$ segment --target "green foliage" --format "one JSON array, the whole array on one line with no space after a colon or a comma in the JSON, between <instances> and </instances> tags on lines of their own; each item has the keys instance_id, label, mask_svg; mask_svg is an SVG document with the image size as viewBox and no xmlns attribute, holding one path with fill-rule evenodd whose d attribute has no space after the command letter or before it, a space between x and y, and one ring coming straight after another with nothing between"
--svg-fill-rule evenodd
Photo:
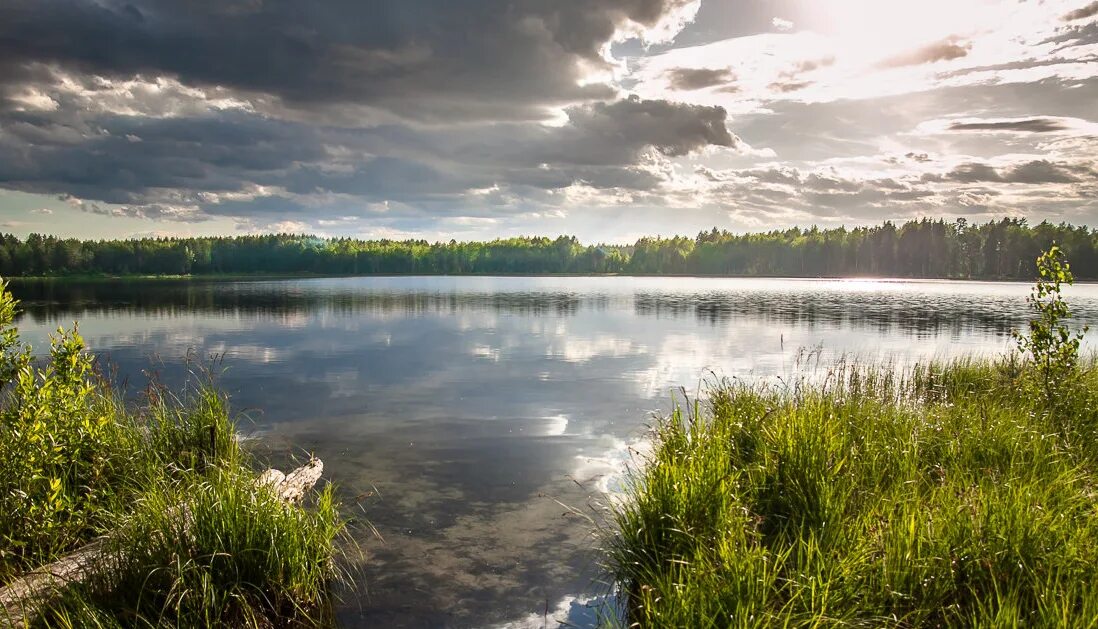
<instances>
[{"instance_id":1,"label":"green foliage","mask_svg":"<svg viewBox=\"0 0 1098 629\"><path fill-rule=\"evenodd\" d=\"M1073 334L1065 322L1071 316L1069 307L1062 296L1062 285L1072 285L1074 278L1069 264L1058 246L1053 246L1037 259L1039 278L1028 301L1036 316L1029 322L1029 335L1015 334L1019 350L1032 359L1036 386L1047 408L1053 408L1071 392L1077 375L1079 348L1085 329Z\"/></svg>"},{"instance_id":2,"label":"green foliage","mask_svg":"<svg viewBox=\"0 0 1098 629\"><path fill-rule=\"evenodd\" d=\"M227 400L213 387L203 386L191 392L187 400L180 400L162 387L152 387L142 419L146 428L143 432L147 457L157 469L177 469L202 471L210 467L220 465L240 465L248 463L246 455L239 446L232 423L228 421L229 411Z\"/></svg>"},{"instance_id":3,"label":"green foliage","mask_svg":"<svg viewBox=\"0 0 1098 629\"><path fill-rule=\"evenodd\" d=\"M47 359L32 362L30 350L21 344L13 323L17 304L0 284L0 373L8 374L0 410L0 584L109 532L110 569L95 574L86 585L74 588L45 618L45 626L261 626L275 622L316 623L323 615L329 582L338 575L333 560L336 537L343 528L331 487L316 495L309 510L287 505L254 484L254 462L240 447L224 396L206 384L176 396L159 387L152 387L142 408L128 410L93 369L93 361L77 331L58 330Z\"/></svg>"},{"instance_id":4,"label":"green foliage","mask_svg":"<svg viewBox=\"0 0 1098 629\"><path fill-rule=\"evenodd\" d=\"M20 276L87 274L130 275L280 274L301 273L358 275L379 274L509 274L602 273L794 276L868 276L961 278L1030 279L1037 273L1032 260L1057 241L1075 263L1078 276L1098 279L1098 232L1085 227L1043 222L1033 227L1024 220L1006 219L973 226L963 219L950 223L922 218L899 225L889 222L873 227L821 229L814 227L741 234L713 229L693 237L642 238L632 245L583 245L573 237L518 237L483 242L329 239L293 234L204 238L150 238L119 241L83 241L32 234L23 241L10 235L0 236L0 276Z\"/></svg>"},{"instance_id":5,"label":"green foliage","mask_svg":"<svg viewBox=\"0 0 1098 629\"><path fill-rule=\"evenodd\" d=\"M15 353L17 369L0 406L0 579L55 558L114 526L117 515L131 499L171 469L193 469L215 460L230 462L240 457L223 398L208 387L195 391L192 400L152 401L138 416L127 412L105 383L94 374L92 359L75 327L70 331L60 330L52 340L49 358L38 366L29 361L29 351ZM10 298L4 290L0 299Z\"/></svg>"},{"instance_id":6,"label":"green foliage","mask_svg":"<svg viewBox=\"0 0 1098 629\"><path fill-rule=\"evenodd\" d=\"M0 283L0 387L6 386L15 376L30 361L30 349L20 342L18 331L14 325L17 307L17 302L8 290L6 283Z\"/></svg>"},{"instance_id":7,"label":"green foliage","mask_svg":"<svg viewBox=\"0 0 1098 629\"><path fill-rule=\"evenodd\" d=\"M627 596L633 624L643 627L895 626L923 627L1095 626L1098 621L1098 533L1098 441L1049 439L1061 427L1036 398L1017 394L1028 368L1014 356L991 362L967 360L898 372L842 363L823 378L775 388L721 382L710 389L708 408L678 409L657 425L653 453L632 478L624 501L615 506L607 543L608 569ZM1076 430L1093 430L1098 381L1090 370L1079 370L1078 393L1062 411Z\"/></svg>"},{"instance_id":8,"label":"green foliage","mask_svg":"<svg viewBox=\"0 0 1098 629\"><path fill-rule=\"evenodd\" d=\"M99 396L92 372L92 360L75 328L71 331L60 330L52 340L49 361L42 367L33 366L27 349L19 349L18 336L11 323L15 305L9 294L0 286L0 326L4 331L3 372L12 374L0 412L0 575L26 568L81 542L104 524L103 517L112 505L115 462L129 457L131 453L118 451L117 426L110 420L113 400Z\"/></svg>"},{"instance_id":9,"label":"green foliage","mask_svg":"<svg viewBox=\"0 0 1098 629\"><path fill-rule=\"evenodd\" d=\"M329 583L335 571L332 548L343 527L331 485L317 495L309 511L284 503L268 490L257 491L253 475L229 466L203 474L186 473L167 484L159 484L140 497L133 512L122 520L118 533L111 540L112 569L98 574L50 609L41 622L45 626L122 626L161 627L268 626L273 618L283 626L317 624L326 618Z\"/></svg>"}]
</instances>

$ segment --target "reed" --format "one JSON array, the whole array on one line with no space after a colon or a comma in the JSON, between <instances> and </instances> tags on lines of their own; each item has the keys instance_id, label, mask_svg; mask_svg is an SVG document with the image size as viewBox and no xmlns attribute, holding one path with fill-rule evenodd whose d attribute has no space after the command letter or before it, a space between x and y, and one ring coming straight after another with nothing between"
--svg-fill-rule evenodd
<instances>
[{"instance_id":1,"label":"reed","mask_svg":"<svg viewBox=\"0 0 1098 629\"><path fill-rule=\"evenodd\" d=\"M900 370L843 361L824 375L781 386L720 381L710 383L706 402L681 405L654 427L652 455L632 473L625 499L615 505L606 547L607 567L628 603L630 625L686 627L857 626L1095 626L1098 622L1098 460L1098 384L1093 359L1084 362L1071 392L1050 408L1032 389L1027 360L1016 353L997 360L967 359Z\"/></svg>"},{"instance_id":2,"label":"reed","mask_svg":"<svg viewBox=\"0 0 1098 629\"><path fill-rule=\"evenodd\" d=\"M111 568L98 573L46 610L40 619L43 626L69 627L102 626L152 627L263 626L322 626L330 621L330 586L339 576L334 550L343 528L331 484L314 496L308 510L284 503L272 491L257 490L254 475L232 466L211 469L201 474L185 473L144 493L110 540L106 563Z\"/></svg>"}]
</instances>

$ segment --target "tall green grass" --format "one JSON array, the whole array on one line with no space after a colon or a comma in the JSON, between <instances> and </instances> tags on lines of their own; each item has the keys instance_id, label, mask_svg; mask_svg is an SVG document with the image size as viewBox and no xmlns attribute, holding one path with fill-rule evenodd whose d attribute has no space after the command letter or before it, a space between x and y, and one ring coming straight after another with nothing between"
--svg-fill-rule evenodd
<instances>
[{"instance_id":1,"label":"tall green grass","mask_svg":"<svg viewBox=\"0 0 1098 629\"><path fill-rule=\"evenodd\" d=\"M35 621L41 626L161 627L311 625L327 620L329 585L341 576L334 557L344 525L331 486L310 495L305 506L285 504L270 490L256 486L257 461L241 447L225 397L203 380L176 394L152 385L139 405L124 404L107 381L99 376L77 330L58 330L47 358L35 361L13 326L16 303L0 284L0 585L99 537L105 536L106 558L86 582L73 585Z\"/></svg>"},{"instance_id":2,"label":"tall green grass","mask_svg":"<svg viewBox=\"0 0 1098 629\"><path fill-rule=\"evenodd\" d=\"M70 627L100 626L109 627L309 626L325 624L329 619L329 585L338 572L332 550L343 527L330 485L315 496L309 511L283 502L269 490L256 490L254 476L229 467L199 475L188 473L143 495L108 544L107 569L98 573L48 610L41 620L43 626Z\"/></svg>"},{"instance_id":3,"label":"tall green grass","mask_svg":"<svg viewBox=\"0 0 1098 629\"><path fill-rule=\"evenodd\" d=\"M1030 391L1027 362L1015 354L995 361L964 360L901 371L843 362L824 378L788 386L749 385L726 381L711 383L707 403L681 406L655 427L651 458L633 474L624 500L615 506L607 550L608 567L627 602L630 624L648 627L881 626L1098 627L1098 383L1093 360L1082 366L1076 383L1051 408Z\"/></svg>"}]
</instances>

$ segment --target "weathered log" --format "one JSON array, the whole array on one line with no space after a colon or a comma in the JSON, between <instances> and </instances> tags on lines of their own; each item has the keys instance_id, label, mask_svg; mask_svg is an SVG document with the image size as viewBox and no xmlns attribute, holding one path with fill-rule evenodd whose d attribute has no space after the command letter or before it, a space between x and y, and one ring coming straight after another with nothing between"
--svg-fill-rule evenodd
<instances>
[{"instance_id":1,"label":"weathered log","mask_svg":"<svg viewBox=\"0 0 1098 629\"><path fill-rule=\"evenodd\" d=\"M85 581L96 569L102 569L107 556L107 537L93 541L70 554L25 574L0 589L0 606L4 607L0 615L0 626L22 628L33 622L42 606L54 599L65 587ZM290 504L297 504L319 480L323 471L323 461L314 457L310 462L287 475L276 469L268 469L257 478L256 487L268 487L282 500Z\"/></svg>"},{"instance_id":2,"label":"weathered log","mask_svg":"<svg viewBox=\"0 0 1098 629\"><path fill-rule=\"evenodd\" d=\"M313 488L319 480L323 471L323 462L317 458L312 458L309 463L287 474L275 488L276 493L281 500L293 504L297 504L303 499L309 489Z\"/></svg>"},{"instance_id":3,"label":"weathered log","mask_svg":"<svg viewBox=\"0 0 1098 629\"><path fill-rule=\"evenodd\" d=\"M0 603L3 607L3 615L0 619L0 623L19 628L26 626L37 616L38 609L53 598L61 589L74 583L82 582L105 557L106 538L100 538L63 557L56 561L32 571L17 579L0 589Z\"/></svg>"},{"instance_id":4,"label":"weathered log","mask_svg":"<svg viewBox=\"0 0 1098 629\"><path fill-rule=\"evenodd\" d=\"M256 481L256 485L260 487L266 486L276 490L280 484L285 480L285 474L279 470L271 468L263 472Z\"/></svg>"}]
</instances>

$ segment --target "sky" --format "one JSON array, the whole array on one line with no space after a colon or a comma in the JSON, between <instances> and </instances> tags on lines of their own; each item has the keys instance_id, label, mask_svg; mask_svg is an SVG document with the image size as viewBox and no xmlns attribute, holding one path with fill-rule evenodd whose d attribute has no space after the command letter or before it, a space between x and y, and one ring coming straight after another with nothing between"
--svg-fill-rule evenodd
<instances>
[{"instance_id":1,"label":"sky","mask_svg":"<svg viewBox=\"0 0 1098 629\"><path fill-rule=\"evenodd\" d=\"M369 238L486 239L511 236L573 234L588 242L625 243L645 235L693 234L714 227L740 232L812 225L851 226L927 216L980 221L1007 216L1098 225L1098 0L378 0L0 0L0 230L22 236L34 232L84 238L289 232Z\"/></svg>"}]
</instances>

